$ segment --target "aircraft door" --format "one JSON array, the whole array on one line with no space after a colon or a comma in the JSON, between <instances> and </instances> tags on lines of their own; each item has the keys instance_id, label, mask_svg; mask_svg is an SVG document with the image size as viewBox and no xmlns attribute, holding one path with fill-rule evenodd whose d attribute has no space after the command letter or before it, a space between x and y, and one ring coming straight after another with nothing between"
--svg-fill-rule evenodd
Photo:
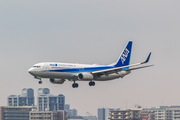
<instances>
[{"instance_id":1,"label":"aircraft door","mask_svg":"<svg viewBox=\"0 0 180 120\"><path fill-rule=\"evenodd\" d=\"M49 69L49 67L47 63L45 63L45 67L46 73Z\"/></svg>"}]
</instances>

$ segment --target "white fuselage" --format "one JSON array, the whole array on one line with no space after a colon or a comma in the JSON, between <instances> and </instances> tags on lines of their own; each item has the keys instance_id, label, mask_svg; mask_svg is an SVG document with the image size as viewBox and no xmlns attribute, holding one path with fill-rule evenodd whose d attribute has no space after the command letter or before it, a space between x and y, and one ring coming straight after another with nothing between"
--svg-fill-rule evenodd
<instances>
[{"instance_id":1,"label":"white fuselage","mask_svg":"<svg viewBox=\"0 0 180 120\"><path fill-rule=\"evenodd\" d=\"M31 68L27 71L31 74L36 77L45 78L51 78L56 79L54 78L62 79L75 80L75 77L77 77L79 73L90 73L95 71L109 69L109 68L113 68L113 66L96 65L96 64L91 65L85 64L76 64L66 63L48 62L43 62L45 63L40 63L36 64ZM94 77L93 80L99 81L103 81L110 80L118 78L123 77L128 74L130 73L130 71L125 73L123 73L123 71L120 72L107 75L101 75L101 77ZM89 80L80 80L83 81L91 81ZM76 80L78 80L77 78Z\"/></svg>"}]
</instances>

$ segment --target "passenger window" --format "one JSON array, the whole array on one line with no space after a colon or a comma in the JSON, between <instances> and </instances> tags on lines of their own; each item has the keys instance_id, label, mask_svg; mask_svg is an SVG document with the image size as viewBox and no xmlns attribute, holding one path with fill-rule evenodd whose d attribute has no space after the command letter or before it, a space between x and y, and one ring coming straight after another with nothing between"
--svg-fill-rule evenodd
<instances>
[{"instance_id":1,"label":"passenger window","mask_svg":"<svg viewBox=\"0 0 180 120\"><path fill-rule=\"evenodd\" d=\"M42 66L34 66L32 67L40 68Z\"/></svg>"}]
</instances>

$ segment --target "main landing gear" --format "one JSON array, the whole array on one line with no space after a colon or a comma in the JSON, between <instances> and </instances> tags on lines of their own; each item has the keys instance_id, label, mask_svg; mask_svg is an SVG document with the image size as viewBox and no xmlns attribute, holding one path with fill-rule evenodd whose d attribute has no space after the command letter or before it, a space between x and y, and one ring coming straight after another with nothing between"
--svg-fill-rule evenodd
<instances>
[{"instance_id":1,"label":"main landing gear","mask_svg":"<svg viewBox=\"0 0 180 120\"><path fill-rule=\"evenodd\" d=\"M77 82L76 84L74 80L74 83L72 85L73 88L78 88L79 85L78 84Z\"/></svg>"},{"instance_id":2,"label":"main landing gear","mask_svg":"<svg viewBox=\"0 0 180 120\"><path fill-rule=\"evenodd\" d=\"M95 86L95 82L94 81L90 81L89 84L89 86Z\"/></svg>"}]
</instances>

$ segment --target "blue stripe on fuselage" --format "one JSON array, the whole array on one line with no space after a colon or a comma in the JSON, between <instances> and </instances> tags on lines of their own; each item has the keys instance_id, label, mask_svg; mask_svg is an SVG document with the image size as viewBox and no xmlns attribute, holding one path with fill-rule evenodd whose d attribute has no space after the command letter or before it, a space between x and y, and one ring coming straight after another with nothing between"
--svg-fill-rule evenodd
<instances>
[{"instance_id":1,"label":"blue stripe on fuselage","mask_svg":"<svg viewBox=\"0 0 180 120\"><path fill-rule=\"evenodd\" d=\"M50 70L47 71L51 72L62 72L73 73L86 72L91 72L103 70L115 68L117 67L111 66L105 66L103 67L95 67L81 68L76 68L64 69Z\"/></svg>"}]
</instances>

